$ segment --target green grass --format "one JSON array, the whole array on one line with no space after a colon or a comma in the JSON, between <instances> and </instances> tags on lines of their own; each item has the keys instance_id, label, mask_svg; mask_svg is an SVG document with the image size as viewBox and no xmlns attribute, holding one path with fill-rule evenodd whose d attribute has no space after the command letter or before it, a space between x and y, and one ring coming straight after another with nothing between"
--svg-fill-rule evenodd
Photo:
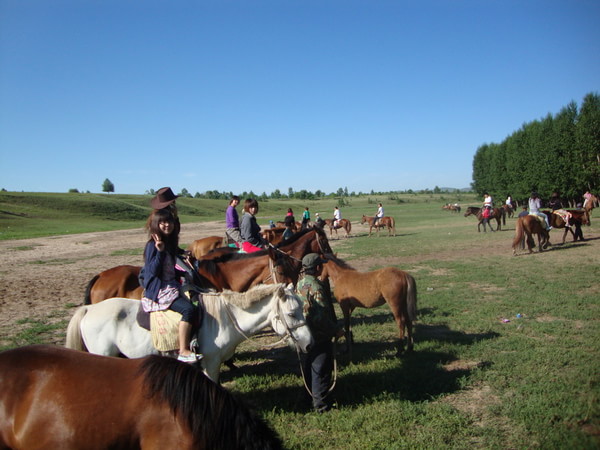
<instances>
[{"instance_id":1,"label":"green grass","mask_svg":"<svg viewBox=\"0 0 600 450\"><path fill-rule=\"evenodd\" d=\"M600 445L600 290L597 277L600 260L597 241L598 223L583 231L591 240L576 244L570 242L541 254L512 256L511 246L515 219L508 220L507 231L477 234L475 219L441 210L441 205L455 199L424 196L354 198L342 214L353 221L352 238L335 240L334 249L351 264L368 266L371 270L388 264L413 273L418 285L419 317L415 332L415 352L398 359L395 355L397 330L387 306L354 310L352 323L355 340L352 363L345 354L339 354L336 391L337 409L320 416L309 409L295 353L289 349L258 350L251 344L241 345L235 359L242 369L235 373L223 368L222 379L225 386L253 405L282 436L287 447L295 449L495 448L592 449ZM51 337L65 327L71 311L65 310L46 323L14 324L23 330L13 341L14 346L35 342L61 342ZM377 201L383 201L387 214L396 217L397 237L366 237L366 228L357 224L362 214L374 214ZM186 216L186 221L222 220L223 202L209 203L190 201L186 208L207 210L206 215ZM304 203L266 202L260 212L263 221L281 214L291 204L298 215ZM309 204L312 212L318 211L328 217L335 203L332 199ZM478 204L477 199L463 197L461 204ZM561 232L552 231L552 242L558 243ZM142 208L147 199L128 201Z\"/></svg>"}]
</instances>

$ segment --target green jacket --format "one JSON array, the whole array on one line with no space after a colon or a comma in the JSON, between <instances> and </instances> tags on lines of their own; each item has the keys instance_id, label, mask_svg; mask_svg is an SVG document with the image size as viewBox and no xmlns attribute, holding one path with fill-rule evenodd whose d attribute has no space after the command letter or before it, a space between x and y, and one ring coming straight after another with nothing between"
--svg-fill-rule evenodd
<instances>
[{"instance_id":1,"label":"green jacket","mask_svg":"<svg viewBox=\"0 0 600 450\"><path fill-rule=\"evenodd\" d=\"M316 341L327 341L336 335L339 328L328 289L313 275L305 275L298 283L296 289L298 295L302 300L304 304L304 312L307 323Z\"/></svg>"}]
</instances>

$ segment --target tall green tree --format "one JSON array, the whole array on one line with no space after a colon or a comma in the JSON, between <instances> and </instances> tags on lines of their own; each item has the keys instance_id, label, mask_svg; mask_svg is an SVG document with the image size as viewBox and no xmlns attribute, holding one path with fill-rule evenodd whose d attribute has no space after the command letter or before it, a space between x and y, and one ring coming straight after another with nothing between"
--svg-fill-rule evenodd
<instances>
[{"instance_id":1,"label":"tall green tree","mask_svg":"<svg viewBox=\"0 0 600 450\"><path fill-rule=\"evenodd\" d=\"M102 191L108 193L114 192L115 188L113 183L107 178L108 179L105 179L102 185Z\"/></svg>"}]
</instances>

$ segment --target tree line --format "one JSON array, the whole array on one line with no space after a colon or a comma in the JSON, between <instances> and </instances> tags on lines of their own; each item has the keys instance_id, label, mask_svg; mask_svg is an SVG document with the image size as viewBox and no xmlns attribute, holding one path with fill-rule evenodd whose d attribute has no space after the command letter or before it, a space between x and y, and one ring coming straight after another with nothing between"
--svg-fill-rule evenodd
<instances>
[{"instance_id":1,"label":"tree line","mask_svg":"<svg viewBox=\"0 0 600 450\"><path fill-rule=\"evenodd\" d=\"M529 197L532 191L538 192L541 198L547 199L556 191L561 197L572 204L580 202L586 190L596 194L600 189L600 96L596 93L589 93L584 98L580 109L574 101L563 107L557 115L548 114L545 118L526 123L500 143L483 144L477 150L473 159L473 190L480 195L487 193L498 199L511 195L515 200L524 201Z\"/></svg>"}]
</instances>

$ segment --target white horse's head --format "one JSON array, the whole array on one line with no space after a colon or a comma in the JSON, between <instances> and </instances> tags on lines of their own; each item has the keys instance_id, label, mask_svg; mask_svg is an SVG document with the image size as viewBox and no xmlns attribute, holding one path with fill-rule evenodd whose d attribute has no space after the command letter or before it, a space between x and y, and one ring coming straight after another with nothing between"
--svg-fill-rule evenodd
<instances>
[{"instance_id":1,"label":"white horse's head","mask_svg":"<svg viewBox=\"0 0 600 450\"><path fill-rule=\"evenodd\" d=\"M312 335L304 317L303 308L303 304L300 298L296 295L292 283L286 287L282 286L276 293L277 300L275 313L271 315L271 324L274 331L281 336L287 336L290 345L294 345L305 354L314 342Z\"/></svg>"}]
</instances>

